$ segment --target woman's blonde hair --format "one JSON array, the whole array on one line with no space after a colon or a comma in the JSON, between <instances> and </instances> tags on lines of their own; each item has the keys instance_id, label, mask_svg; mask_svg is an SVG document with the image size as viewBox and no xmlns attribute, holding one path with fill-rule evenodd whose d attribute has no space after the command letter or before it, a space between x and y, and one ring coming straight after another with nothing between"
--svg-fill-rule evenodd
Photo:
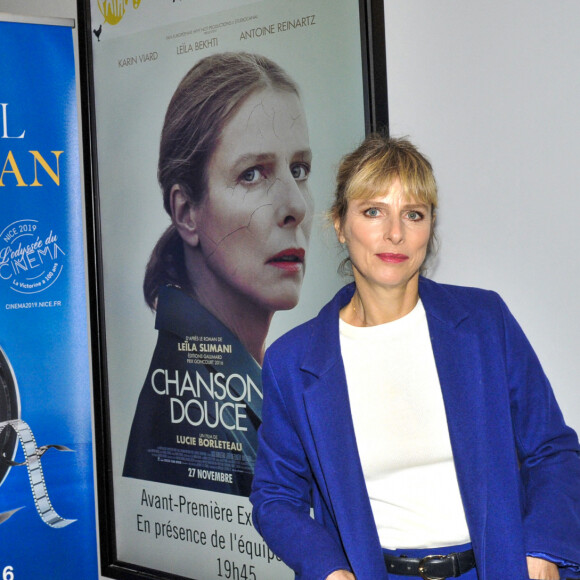
<instances>
[{"instance_id":1,"label":"woman's blonde hair","mask_svg":"<svg viewBox=\"0 0 580 580\"><path fill-rule=\"evenodd\" d=\"M337 220L342 224L346 215L349 202L355 199L370 199L385 195L395 181L399 180L405 198L415 199L430 206L434 210L438 203L437 186L431 164L407 138L393 138L374 133L366 138L357 149L343 157L339 166L336 183L335 200L330 211L330 216L333 221Z\"/></svg>"}]
</instances>

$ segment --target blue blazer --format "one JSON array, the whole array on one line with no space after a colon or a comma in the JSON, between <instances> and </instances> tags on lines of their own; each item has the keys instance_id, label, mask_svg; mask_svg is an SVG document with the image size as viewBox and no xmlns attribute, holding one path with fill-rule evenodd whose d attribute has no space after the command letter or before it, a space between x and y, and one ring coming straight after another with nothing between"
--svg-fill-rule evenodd
<instances>
[{"instance_id":1,"label":"blue blazer","mask_svg":"<svg viewBox=\"0 0 580 580\"><path fill-rule=\"evenodd\" d=\"M458 480L480 580L527 580L526 553L545 554L558 563L580 564L580 449L575 431L567 427L536 356L521 329L497 293L475 289L443 285L421 278L419 292L424 305L445 406ZM339 311L353 297L353 284L342 289L314 319L289 332L268 349L263 369L264 404L258 456L251 497L255 526L278 556L294 569L297 579L323 580L332 571L343 568L352 570L358 580L388 580L358 454L339 342Z\"/></svg>"}]
</instances>

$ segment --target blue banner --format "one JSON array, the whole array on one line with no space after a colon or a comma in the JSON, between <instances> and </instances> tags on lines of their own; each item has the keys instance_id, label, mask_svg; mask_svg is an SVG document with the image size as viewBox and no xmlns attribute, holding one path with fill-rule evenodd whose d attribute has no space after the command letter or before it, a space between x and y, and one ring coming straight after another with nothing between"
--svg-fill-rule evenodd
<instances>
[{"instance_id":1,"label":"blue banner","mask_svg":"<svg viewBox=\"0 0 580 580\"><path fill-rule=\"evenodd\" d=\"M0 578L98 578L93 476L90 373L85 282L85 264L74 59L71 28L8 22L0 22Z\"/></svg>"}]
</instances>

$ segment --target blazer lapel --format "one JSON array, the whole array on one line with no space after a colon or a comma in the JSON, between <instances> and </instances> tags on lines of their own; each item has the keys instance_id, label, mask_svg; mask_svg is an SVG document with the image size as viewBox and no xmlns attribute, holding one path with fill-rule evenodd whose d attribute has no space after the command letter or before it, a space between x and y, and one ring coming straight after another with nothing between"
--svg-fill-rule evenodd
<instances>
[{"instance_id":1,"label":"blazer lapel","mask_svg":"<svg viewBox=\"0 0 580 580\"><path fill-rule=\"evenodd\" d=\"M302 365L303 371L313 374L317 378L304 392L305 408L317 455L330 501L330 508L335 519L346 554L358 578L377 580L387 577L360 462L350 407L345 374L340 351L338 324L339 310L352 297L353 287L349 286L342 290L337 296L318 316L321 324L317 324L310 342L309 354Z\"/></svg>"},{"instance_id":2,"label":"blazer lapel","mask_svg":"<svg viewBox=\"0 0 580 580\"><path fill-rule=\"evenodd\" d=\"M485 528L485 507L487 503L487 467L482 459L488 456L485 444L486 424L484 406L486 395L479 379L483 374L481 368L481 355L477 336L465 329L468 325L461 325L469 315L444 288L428 280L421 279L420 294L426 310L431 341L443 397L457 477L472 542L481 545Z\"/></svg>"}]
</instances>

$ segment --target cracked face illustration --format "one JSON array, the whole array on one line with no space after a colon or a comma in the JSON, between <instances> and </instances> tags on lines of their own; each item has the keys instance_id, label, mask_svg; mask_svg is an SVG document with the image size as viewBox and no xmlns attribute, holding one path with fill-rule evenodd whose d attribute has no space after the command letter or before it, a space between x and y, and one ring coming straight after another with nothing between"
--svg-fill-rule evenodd
<instances>
[{"instance_id":1,"label":"cracked face illustration","mask_svg":"<svg viewBox=\"0 0 580 580\"><path fill-rule=\"evenodd\" d=\"M291 92L268 88L259 90L249 95L222 130L219 141L207 167L208 192L195 211L197 244L204 257L204 272L195 274L196 278L204 277L204 285L225 297L233 293L269 311L291 309L297 304L304 274L313 213L313 201L308 186L312 158L304 109L299 97Z\"/></svg>"}]
</instances>

